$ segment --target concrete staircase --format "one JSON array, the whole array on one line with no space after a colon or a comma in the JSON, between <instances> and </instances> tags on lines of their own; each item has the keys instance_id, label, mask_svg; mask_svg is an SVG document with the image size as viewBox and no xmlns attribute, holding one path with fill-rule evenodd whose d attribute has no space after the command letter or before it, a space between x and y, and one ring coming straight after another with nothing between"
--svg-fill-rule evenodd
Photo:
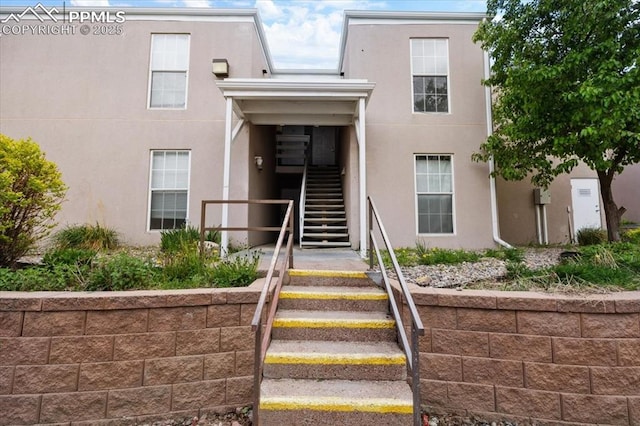
<instances>
[{"instance_id":1,"label":"concrete staircase","mask_svg":"<svg viewBox=\"0 0 640 426\"><path fill-rule=\"evenodd\" d=\"M272 342L267 351L263 368L259 416L261 425L412 425L413 402L411 389L407 382L405 354L397 344L395 322L388 312L388 295L363 272L338 272L290 270L290 283L282 288L272 331Z\"/></svg>"},{"instance_id":2,"label":"concrete staircase","mask_svg":"<svg viewBox=\"0 0 640 426\"><path fill-rule=\"evenodd\" d=\"M340 173L338 166L309 166L307 170L304 225L303 223L301 247L350 247L346 216Z\"/></svg>"}]
</instances>

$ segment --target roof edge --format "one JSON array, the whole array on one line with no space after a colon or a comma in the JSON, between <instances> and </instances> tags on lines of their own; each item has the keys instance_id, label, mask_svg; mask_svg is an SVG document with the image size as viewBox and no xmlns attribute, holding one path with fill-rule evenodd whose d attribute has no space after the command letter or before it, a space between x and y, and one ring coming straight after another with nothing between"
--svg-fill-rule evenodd
<instances>
[{"instance_id":1,"label":"roof edge","mask_svg":"<svg viewBox=\"0 0 640 426\"><path fill-rule=\"evenodd\" d=\"M348 33L349 21L352 19L370 19L396 21L408 21L413 20L436 21L449 22L460 21L479 22L485 19L493 17L483 12L422 12L400 11L373 11L351 10L345 10L343 20L343 28L340 41L340 46L338 62L338 72L343 72L345 50Z\"/></svg>"}]
</instances>

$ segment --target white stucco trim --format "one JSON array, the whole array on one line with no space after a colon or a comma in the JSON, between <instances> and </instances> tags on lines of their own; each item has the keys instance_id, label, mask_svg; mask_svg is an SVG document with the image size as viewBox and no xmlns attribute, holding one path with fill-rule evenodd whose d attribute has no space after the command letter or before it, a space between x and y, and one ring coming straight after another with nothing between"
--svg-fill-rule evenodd
<instances>
[{"instance_id":1,"label":"white stucco trim","mask_svg":"<svg viewBox=\"0 0 640 426\"><path fill-rule=\"evenodd\" d=\"M367 257L368 241L367 205L366 178L367 174L366 169L366 137L365 106L364 99L360 99L358 107L358 118L355 124L357 129L356 133L358 141L359 165L359 208L360 230L360 255L363 259Z\"/></svg>"}]
</instances>

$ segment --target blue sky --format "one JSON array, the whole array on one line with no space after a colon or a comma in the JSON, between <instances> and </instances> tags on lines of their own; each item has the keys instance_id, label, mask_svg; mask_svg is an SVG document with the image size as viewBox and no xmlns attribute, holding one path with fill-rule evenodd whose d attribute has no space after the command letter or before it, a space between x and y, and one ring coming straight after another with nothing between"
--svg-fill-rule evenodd
<instances>
[{"instance_id":1,"label":"blue sky","mask_svg":"<svg viewBox=\"0 0 640 426\"><path fill-rule=\"evenodd\" d=\"M108 7L197 7L224 8L255 8L259 10L274 64L278 68L319 68L334 69L337 65L339 44L342 27L344 10L414 11L455 12L484 12L486 8L486 0L251 0L65 0L66 6L82 6L95 8ZM38 0L0 0L0 6L36 6ZM63 0L39 0L43 5L59 7L63 5Z\"/></svg>"}]
</instances>

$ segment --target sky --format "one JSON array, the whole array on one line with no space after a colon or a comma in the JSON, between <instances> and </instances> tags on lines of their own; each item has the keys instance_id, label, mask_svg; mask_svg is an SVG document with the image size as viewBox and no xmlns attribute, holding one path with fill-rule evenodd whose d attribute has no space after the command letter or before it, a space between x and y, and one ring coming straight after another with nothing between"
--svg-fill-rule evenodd
<instances>
[{"instance_id":1,"label":"sky","mask_svg":"<svg viewBox=\"0 0 640 426\"><path fill-rule=\"evenodd\" d=\"M335 69L337 65L344 10L404 11L459 12L486 12L486 0L65 0L66 7L80 6L96 8L107 7L155 7L242 8L257 8L263 23L267 41L275 67L279 69ZM0 0L0 6L34 6L39 2L48 7L62 7L63 0Z\"/></svg>"}]
</instances>

